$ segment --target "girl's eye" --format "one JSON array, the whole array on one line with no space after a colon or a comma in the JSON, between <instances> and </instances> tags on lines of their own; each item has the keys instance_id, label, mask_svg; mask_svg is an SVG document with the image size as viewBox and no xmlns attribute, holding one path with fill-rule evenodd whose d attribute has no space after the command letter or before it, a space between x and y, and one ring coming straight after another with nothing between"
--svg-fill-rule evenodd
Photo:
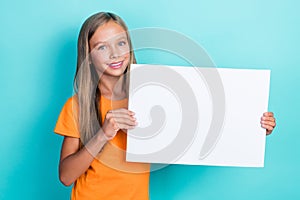
<instances>
[{"instance_id":1,"label":"girl's eye","mask_svg":"<svg viewBox=\"0 0 300 200\"><path fill-rule=\"evenodd\" d=\"M102 45L98 47L98 50L105 50L106 48L106 46L104 45Z\"/></svg>"},{"instance_id":2,"label":"girl's eye","mask_svg":"<svg viewBox=\"0 0 300 200\"><path fill-rule=\"evenodd\" d=\"M126 43L125 41L120 41L119 44L119 46L123 46L127 44Z\"/></svg>"}]
</instances>

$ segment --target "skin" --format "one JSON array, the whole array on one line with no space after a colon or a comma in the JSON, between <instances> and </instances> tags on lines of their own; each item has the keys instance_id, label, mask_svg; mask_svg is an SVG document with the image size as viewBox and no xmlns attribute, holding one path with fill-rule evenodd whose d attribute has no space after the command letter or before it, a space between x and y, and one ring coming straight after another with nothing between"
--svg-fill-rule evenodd
<instances>
[{"instance_id":1,"label":"skin","mask_svg":"<svg viewBox=\"0 0 300 200\"><path fill-rule=\"evenodd\" d=\"M96 68L97 72L101 78L98 86L101 90L101 94L110 100L113 94L120 98L125 97L126 96L117 82L122 80L122 76L128 65L130 56L129 51L129 46L126 33L121 26L110 20L109 22L99 27L89 41L91 59L90 62L93 63ZM125 131L128 129L133 129L137 124L136 120L134 116L134 112L124 108L109 111L106 115L102 128L84 147L80 149L80 139L65 136L62 146L59 168L59 174L61 182L65 185L68 186L75 182L89 167L94 158L103 147L107 141L115 137L118 130L121 129ZM271 134L276 125L274 115L272 112L265 112L261 118L261 126L266 129L266 133L267 135Z\"/></svg>"},{"instance_id":2,"label":"skin","mask_svg":"<svg viewBox=\"0 0 300 200\"><path fill-rule=\"evenodd\" d=\"M265 129L266 129L266 135L270 135L274 129L276 125L276 121L274 117L274 113L272 112L265 112L261 118L260 123L261 123L261 127Z\"/></svg>"}]
</instances>

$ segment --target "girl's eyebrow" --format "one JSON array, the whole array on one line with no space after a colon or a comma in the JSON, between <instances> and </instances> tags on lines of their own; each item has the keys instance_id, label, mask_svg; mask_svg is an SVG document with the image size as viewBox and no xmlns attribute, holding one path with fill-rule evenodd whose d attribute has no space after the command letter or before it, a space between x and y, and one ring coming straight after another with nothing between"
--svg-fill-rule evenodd
<instances>
[{"instance_id":1,"label":"girl's eyebrow","mask_svg":"<svg viewBox=\"0 0 300 200\"><path fill-rule=\"evenodd\" d=\"M102 43L105 44L108 42L106 41L97 41L92 47L92 49L96 47L97 46ZM122 39L126 39L127 41L127 37L125 36L118 36L120 37L115 37L112 39L118 40Z\"/></svg>"},{"instance_id":2,"label":"girl's eyebrow","mask_svg":"<svg viewBox=\"0 0 300 200\"><path fill-rule=\"evenodd\" d=\"M99 41L97 42L94 44L93 43L92 49L96 47L97 46L102 43L106 43L107 42Z\"/></svg>"},{"instance_id":3,"label":"girl's eyebrow","mask_svg":"<svg viewBox=\"0 0 300 200\"><path fill-rule=\"evenodd\" d=\"M127 39L127 37L125 36L121 36L117 38L117 40L122 39Z\"/></svg>"}]
</instances>

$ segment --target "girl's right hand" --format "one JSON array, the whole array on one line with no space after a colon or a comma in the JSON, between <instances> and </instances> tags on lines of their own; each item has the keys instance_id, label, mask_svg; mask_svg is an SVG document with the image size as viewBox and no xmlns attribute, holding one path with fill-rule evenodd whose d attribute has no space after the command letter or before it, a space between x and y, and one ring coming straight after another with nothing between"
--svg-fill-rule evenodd
<instances>
[{"instance_id":1,"label":"girl's right hand","mask_svg":"<svg viewBox=\"0 0 300 200\"><path fill-rule=\"evenodd\" d=\"M104 122L102 128L105 135L109 140L113 139L118 131L121 129L125 130L130 129L134 129L137 124L135 116L134 118L135 113L124 108L120 108L122 109L117 109L108 111L106 114Z\"/></svg>"}]
</instances>

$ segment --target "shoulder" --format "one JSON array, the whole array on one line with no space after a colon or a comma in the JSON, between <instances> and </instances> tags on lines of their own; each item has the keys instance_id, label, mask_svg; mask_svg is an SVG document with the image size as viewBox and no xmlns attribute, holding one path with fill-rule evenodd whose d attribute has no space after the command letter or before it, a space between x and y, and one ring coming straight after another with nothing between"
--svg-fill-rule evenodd
<instances>
[{"instance_id":1,"label":"shoulder","mask_svg":"<svg viewBox=\"0 0 300 200\"><path fill-rule=\"evenodd\" d=\"M78 95L76 94L68 98L66 102L65 103L65 104L70 105L77 104L78 106Z\"/></svg>"},{"instance_id":2,"label":"shoulder","mask_svg":"<svg viewBox=\"0 0 300 200\"><path fill-rule=\"evenodd\" d=\"M76 94L72 96L67 99L64 104L62 108L62 111L69 112L74 111L78 112L78 98Z\"/></svg>"},{"instance_id":3,"label":"shoulder","mask_svg":"<svg viewBox=\"0 0 300 200\"><path fill-rule=\"evenodd\" d=\"M68 98L63 107L57 121L54 132L57 133L61 135L75 137L79 138L80 137L79 133L78 120L78 99L76 95L72 96L73 97Z\"/></svg>"}]
</instances>

